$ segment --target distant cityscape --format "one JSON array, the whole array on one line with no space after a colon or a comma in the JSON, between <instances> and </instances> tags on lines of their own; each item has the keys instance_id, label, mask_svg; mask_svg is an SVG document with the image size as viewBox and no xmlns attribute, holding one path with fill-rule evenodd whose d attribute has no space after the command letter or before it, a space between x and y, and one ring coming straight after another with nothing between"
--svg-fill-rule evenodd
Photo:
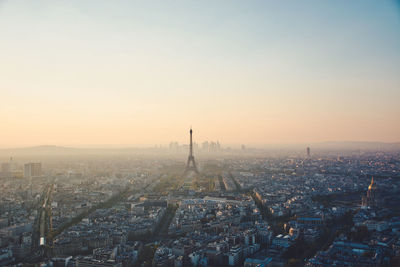
<instances>
[{"instance_id":1,"label":"distant cityscape","mask_svg":"<svg viewBox=\"0 0 400 267\"><path fill-rule=\"evenodd\" d=\"M400 267L400 0L317 1L313 0L291 1L201 1L197 0L159 1L96 0L92 1L0 0L0 267Z\"/></svg>"},{"instance_id":2,"label":"distant cityscape","mask_svg":"<svg viewBox=\"0 0 400 267\"><path fill-rule=\"evenodd\" d=\"M68 155L49 157L41 162L22 162L13 157L1 164L0 235L0 266L7 266L196 266L395 266L400 264L400 171L399 152L365 151L345 151L339 156L312 152L312 147L305 147L302 154L272 156L248 153L217 154L213 157L197 157L196 152L216 152L224 150L219 142L203 142L200 148L192 140L192 131L190 131L190 144L185 146L172 141L168 150L175 151L185 150L190 154L185 168L185 157L151 156L132 156L124 154L84 155L78 160Z\"/></svg>"}]
</instances>

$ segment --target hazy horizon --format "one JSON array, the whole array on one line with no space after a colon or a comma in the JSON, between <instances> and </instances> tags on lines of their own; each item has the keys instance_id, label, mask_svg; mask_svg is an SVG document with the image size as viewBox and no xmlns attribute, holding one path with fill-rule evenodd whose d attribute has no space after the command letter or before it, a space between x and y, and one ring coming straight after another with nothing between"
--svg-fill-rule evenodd
<instances>
[{"instance_id":1,"label":"hazy horizon","mask_svg":"<svg viewBox=\"0 0 400 267\"><path fill-rule=\"evenodd\" d=\"M57 2L38 1L0 1L0 86L1 94L0 117L0 148L26 147L42 145L77 146L148 146L176 141L182 144L188 144L188 129L193 126L195 142L216 141L229 145L267 145L306 144L331 141L400 142L400 33L400 5L395 1L306 1L287 3L276 2L206 1L145 2L141 1L70 1Z\"/></svg>"},{"instance_id":2,"label":"hazy horizon","mask_svg":"<svg viewBox=\"0 0 400 267\"><path fill-rule=\"evenodd\" d=\"M199 150L203 142L219 142L223 149L231 148L234 149L242 149L243 144L246 149L288 149L303 150L307 147L315 148L319 149L324 148L343 149L373 149L376 147L382 146L387 147L391 145L394 145L393 149L396 150L400 149L400 142L385 142L363 141L324 141L320 142L298 143L260 144L242 143L238 144L226 143L222 143L218 140L204 140L200 141L194 141L194 144L198 145ZM157 148L168 149L170 144L176 141L172 141L168 143L150 144L93 144L89 145L85 144L75 145L67 145L45 144L30 146L0 146L0 150L10 150L27 149L44 148L42 149L51 148L80 149L87 150L93 149L106 150L143 149L152 149ZM188 146L189 142L177 143L181 146ZM187 153L186 149L179 152Z\"/></svg>"}]
</instances>

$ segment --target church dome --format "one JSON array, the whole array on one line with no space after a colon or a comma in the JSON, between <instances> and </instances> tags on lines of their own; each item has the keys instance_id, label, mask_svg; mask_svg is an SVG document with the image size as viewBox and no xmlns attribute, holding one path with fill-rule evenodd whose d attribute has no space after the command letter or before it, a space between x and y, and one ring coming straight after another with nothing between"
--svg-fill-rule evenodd
<instances>
[{"instance_id":1,"label":"church dome","mask_svg":"<svg viewBox=\"0 0 400 267\"><path fill-rule=\"evenodd\" d=\"M371 183L368 188L369 190L376 189L376 183L375 185L374 181L372 176Z\"/></svg>"}]
</instances>

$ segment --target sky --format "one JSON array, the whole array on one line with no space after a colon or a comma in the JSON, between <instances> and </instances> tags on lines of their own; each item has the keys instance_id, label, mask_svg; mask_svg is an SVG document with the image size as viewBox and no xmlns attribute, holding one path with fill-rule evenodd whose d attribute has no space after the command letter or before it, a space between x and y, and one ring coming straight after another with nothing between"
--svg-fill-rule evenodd
<instances>
[{"instance_id":1,"label":"sky","mask_svg":"<svg viewBox=\"0 0 400 267\"><path fill-rule=\"evenodd\" d=\"M339 0L335 1L182 1L22 1L0 0L0 147L14 147L44 145L80 146L111 145L143 145L166 144L172 141L188 143L188 128L193 127L195 141L217 140L224 144L264 145L269 144L293 144L330 141L367 141L400 142L400 1Z\"/></svg>"}]
</instances>

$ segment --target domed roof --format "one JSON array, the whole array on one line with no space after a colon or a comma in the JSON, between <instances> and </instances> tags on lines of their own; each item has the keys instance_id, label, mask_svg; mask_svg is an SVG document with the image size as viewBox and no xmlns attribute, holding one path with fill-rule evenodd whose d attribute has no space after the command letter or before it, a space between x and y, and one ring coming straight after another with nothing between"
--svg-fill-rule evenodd
<instances>
[{"instance_id":1,"label":"domed roof","mask_svg":"<svg viewBox=\"0 0 400 267\"><path fill-rule=\"evenodd\" d=\"M374 189L376 189L376 183L375 185L374 180L372 176L371 183L368 188L369 190Z\"/></svg>"}]
</instances>

